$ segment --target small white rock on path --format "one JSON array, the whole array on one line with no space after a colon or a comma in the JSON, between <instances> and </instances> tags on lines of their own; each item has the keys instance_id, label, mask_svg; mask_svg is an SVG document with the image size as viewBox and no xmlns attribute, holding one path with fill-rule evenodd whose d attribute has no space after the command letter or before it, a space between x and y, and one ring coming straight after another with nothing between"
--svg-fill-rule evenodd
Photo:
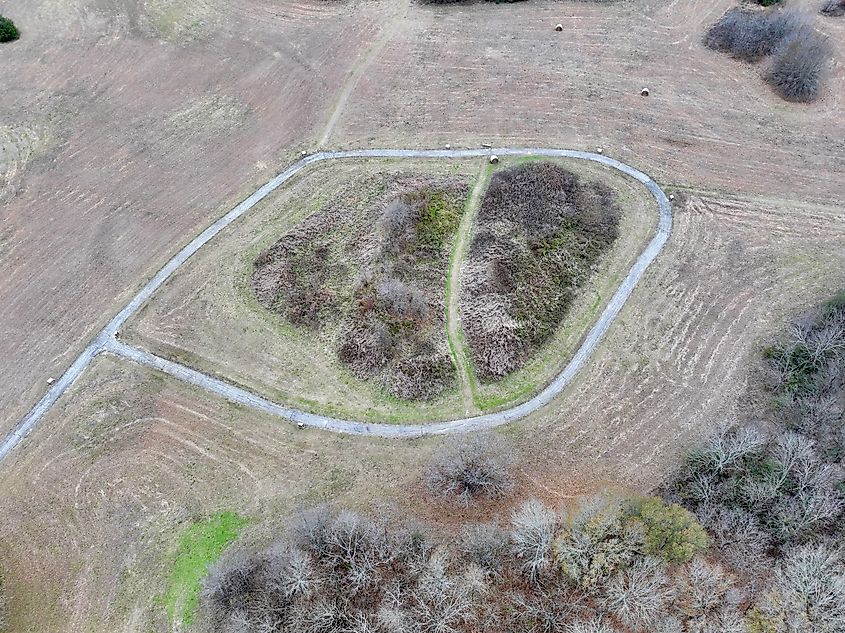
<instances>
[{"instance_id":1,"label":"small white rock on path","mask_svg":"<svg viewBox=\"0 0 845 633\"><path fill-rule=\"evenodd\" d=\"M306 156L269 181L205 230L177 253L94 338L61 377L54 381L47 392L0 445L0 460L4 459L32 430L99 353L108 352L156 369L229 400L288 420L292 423L341 433L396 438L414 438L426 435L473 432L493 428L522 418L546 405L558 395L585 364L609 328L647 268L661 251L671 232L672 222L671 206L665 193L649 176L630 166L607 156L583 151L546 148L484 148L477 149L414 150L410 149L367 149L316 153ZM116 337L118 330L167 280L187 260L214 237L284 183L313 163L331 160L377 158L455 159L487 157L491 155L559 157L591 161L613 168L637 180L647 188L658 204L659 218L656 233L638 258L573 357L562 371L546 388L529 400L507 410L455 420L413 424L373 424L333 418L286 407L187 367L120 342Z\"/></svg>"}]
</instances>

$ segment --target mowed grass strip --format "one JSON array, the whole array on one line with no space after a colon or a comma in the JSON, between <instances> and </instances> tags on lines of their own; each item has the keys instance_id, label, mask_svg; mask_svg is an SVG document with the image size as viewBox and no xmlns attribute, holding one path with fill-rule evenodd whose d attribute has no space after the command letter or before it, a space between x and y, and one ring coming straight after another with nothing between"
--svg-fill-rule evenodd
<instances>
[{"instance_id":1,"label":"mowed grass strip","mask_svg":"<svg viewBox=\"0 0 845 633\"><path fill-rule=\"evenodd\" d=\"M197 613L201 582L207 573L209 566L216 561L229 544L236 539L249 520L233 512L227 511L193 524L182 535L167 583L167 590L164 596L164 604L169 620L174 624L191 625Z\"/></svg>"}]
</instances>

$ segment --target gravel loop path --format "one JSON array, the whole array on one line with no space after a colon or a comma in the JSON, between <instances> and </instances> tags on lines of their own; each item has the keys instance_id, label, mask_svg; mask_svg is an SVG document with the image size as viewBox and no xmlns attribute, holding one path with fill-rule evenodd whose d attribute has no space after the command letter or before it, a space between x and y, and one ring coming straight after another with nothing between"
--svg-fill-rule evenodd
<instances>
[{"instance_id":1,"label":"gravel loop path","mask_svg":"<svg viewBox=\"0 0 845 633\"><path fill-rule=\"evenodd\" d=\"M542 407L558 396L585 364L616 317L645 271L661 251L671 232L672 221L671 206L665 193L649 176L630 166L606 156L583 151L545 148L487 148L446 150L369 149L316 153L306 156L272 179L206 229L175 255L96 336L64 374L51 385L50 389L0 445L0 460L4 459L31 431L99 353L106 351L159 370L230 400L303 425L341 433L398 438L411 438L427 435L470 432L496 427L522 418ZM571 158L596 162L618 170L642 183L658 202L659 220L655 235L640 255L573 357L561 373L543 390L525 403L503 411L455 420L406 425L372 424L337 419L292 409L269 401L257 395L168 360L129 346L116 339L119 329L166 281L176 270L209 241L280 186L313 163L329 160L365 158L431 158L456 159L491 156L534 156Z\"/></svg>"}]
</instances>

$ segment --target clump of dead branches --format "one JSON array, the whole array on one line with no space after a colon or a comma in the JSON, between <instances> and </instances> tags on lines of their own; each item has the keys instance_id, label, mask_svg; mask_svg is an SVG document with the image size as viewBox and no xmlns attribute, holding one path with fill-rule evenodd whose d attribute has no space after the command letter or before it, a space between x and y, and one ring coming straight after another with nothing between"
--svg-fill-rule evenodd
<instances>
[{"instance_id":1,"label":"clump of dead branches","mask_svg":"<svg viewBox=\"0 0 845 633\"><path fill-rule=\"evenodd\" d=\"M459 223L468 189L465 182L456 178L426 178L397 174L387 174L355 185L289 232L256 259L252 279L253 289L261 304L293 323L316 333L335 349L339 360L358 378L374 381L393 396L404 399L425 399L435 397L455 382L454 368L441 334L443 326L443 297L450 241Z\"/></svg>"},{"instance_id":2,"label":"clump of dead branches","mask_svg":"<svg viewBox=\"0 0 845 633\"><path fill-rule=\"evenodd\" d=\"M581 181L577 175L549 162L532 162L495 173L481 203L476 234L470 247L461 287L461 312L473 360L480 377L490 379L505 376L524 364L530 355L552 335L565 315L580 286L616 238L620 212L611 189L599 183Z\"/></svg>"}]
</instances>

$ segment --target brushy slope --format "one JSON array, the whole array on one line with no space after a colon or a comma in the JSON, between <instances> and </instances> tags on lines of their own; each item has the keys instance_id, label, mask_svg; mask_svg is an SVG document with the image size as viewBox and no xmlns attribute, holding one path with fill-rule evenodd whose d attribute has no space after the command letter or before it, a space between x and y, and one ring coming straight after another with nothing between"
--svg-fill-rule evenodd
<instances>
[{"instance_id":1,"label":"brushy slope","mask_svg":"<svg viewBox=\"0 0 845 633\"><path fill-rule=\"evenodd\" d=\"M612 190L598 182L584 182L575 174L549 162L529 162L494 173L479 210L476 232L470 247L461 287L461 313L475 369L482 379L494 379L507 375L522 366L534 351L551 336L565 315L581 283L588 277L597 261L615 240L620 213Z\"/></svg>"},{"instance_id":2,"label":"brushy slope","mask_svg":"<svg viewBox=\"0 0 845 633\"><path fill-rule=\"evenodd\" d=\"M452 238L459 225L469 186L459 178L432 178L403 174L380 174L363 183L356 184L280 239L256 259L252 285L261 303L296 325L315 331L336 352L337 358L359 378L373 380L393 396L404 399L432 398L454 383L454 369L445 343L444 318L444 289Z\"/></svg>"}]
</instances>

